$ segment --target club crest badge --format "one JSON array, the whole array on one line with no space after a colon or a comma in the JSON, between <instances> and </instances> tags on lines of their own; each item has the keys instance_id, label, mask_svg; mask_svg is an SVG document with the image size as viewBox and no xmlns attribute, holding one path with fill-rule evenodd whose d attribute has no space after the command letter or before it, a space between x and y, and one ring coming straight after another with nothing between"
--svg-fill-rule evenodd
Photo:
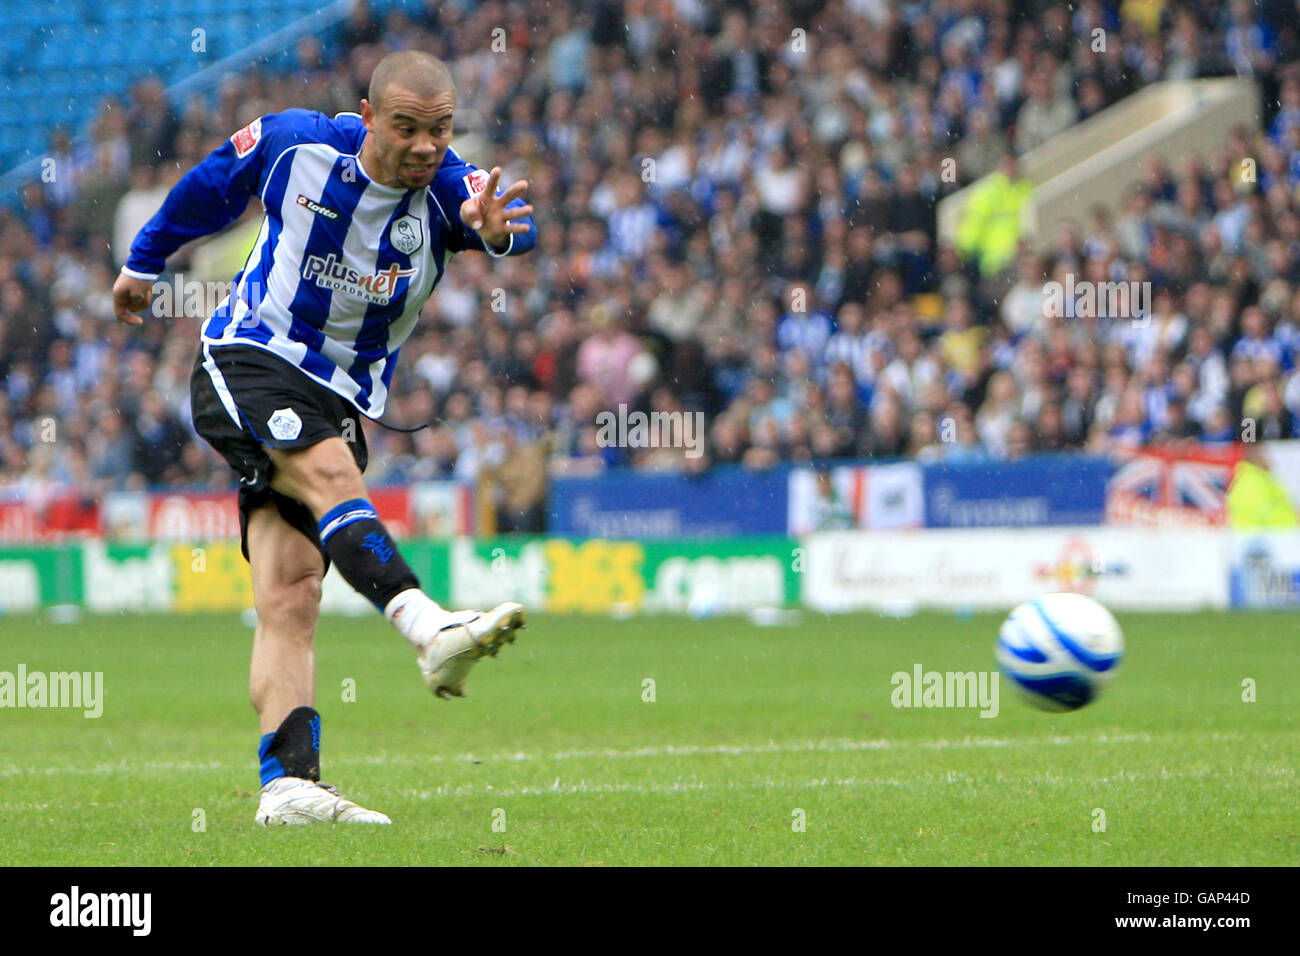
<instances>
[{"instance_id":1,"label":"club crest badge","mask_svg":"<svg viewBox=\"0 0 1300 956\"><path fill-rule=\"evenodd\" d=\"M290 408L285 408L274 411L267 424L273 437L282 441L288 441L296 439L300 435L302 428L302 421L296 412Z\"/></svg>"},{"instance_id":2,"label":"club crest badge","mask_svg":"<svg viewBox=\"0 0 1300 956\"><path fill-rule=\"evenodd\" d=\"M421 221L417 217L410 215L404 215L393 222L390 228L389 238L392 247L405 255L410 256L421 247L423 240Z\"/></svg>"}]
</instances>

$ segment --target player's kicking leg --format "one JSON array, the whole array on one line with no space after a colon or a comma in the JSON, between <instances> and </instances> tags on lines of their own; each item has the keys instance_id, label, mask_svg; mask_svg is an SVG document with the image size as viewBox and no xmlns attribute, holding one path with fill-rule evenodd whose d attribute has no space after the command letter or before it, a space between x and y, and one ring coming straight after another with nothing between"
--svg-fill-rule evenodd
<instances>
[{"instance_id":1,"label":"player's kicking leg","mask_svg":"<svg viewBox=\"0 0 1300 956\"><path fill-rule=\"evenodd\" d=\"M259 715L262 737L260 747L262 790L255 822L263 826L331 822L390 824L386 815L359 806L319 780L320 718L313 708L316 681L314 634L318 617L324 561L316 545L285 520L274 503L268 502L248 514L247 541L257 619L250 672L250 698Z\"/></svg>"},{"instance_id":2,"label":"player's kicking leg","mask_svg":"<svg viewBox=\"0 0 1300 956\"><path fill-rule=\"evenodd\" d=\"M427 686L440 697L464 696L464 683L471 667L484 656L495 656L504 644L513 642L517 631L525 626L523 606L509 601L489 611L446 611L424 593L369 501L360 469L348 445L340 438L329 438L306 447L269 451L274 466L271 488L306 505L317 520L321 547L350 585L372 602L412 645Z\"/></svg>"}]
</instances>

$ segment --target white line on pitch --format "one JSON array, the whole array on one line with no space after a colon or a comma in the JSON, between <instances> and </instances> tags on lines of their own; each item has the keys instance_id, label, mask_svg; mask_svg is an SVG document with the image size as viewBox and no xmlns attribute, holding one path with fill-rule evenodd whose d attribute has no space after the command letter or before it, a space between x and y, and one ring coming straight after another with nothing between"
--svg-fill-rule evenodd
<instances>
[{"instance_id":1,"label":"white line on pitch","mask_svg":"<svg viewBox=\"0 0 1300 956\"><path fill-rule=\"evenodd\" d=\"M745 782L708 783L698 780L679 780L669 783L640 783L579 781L564 784L558 778L549 785L516 785L501 787L471 784L445 785L430 789L403 788L394 792L395 797L426 801L436 799L475 797L505 798L554 795L565 796L581 794L674 794L711 791L746 791L750 790L883 787L908 788L933 784L969 784L976 781L972 775L948 770L941 775L902 780L897 778L817 778L801 780L762 779ZM1125 772L1103 777L1072 776L1052 773L1012 778L1000 776L993 782L1000 784L1032 784L1054 786L1100 785L1119 782L1128 783L1150 780L1167 780L1217 776L1220 772L1209 767L1176 771L1161 768L1157 773ZM50 803L2 803L0 812L34 812L49 809ZM1272 767L1263 769L1258 776L1289 777L1296 775L1291 768ZM368 794L354 792L356 796L369 798ZM110 802L107 807L126 805Z\"/></svg>"},{"instance_id":2,"label":"white line on pitch","mask_svg":"<svg viewBox=\"0 0 1300 956\"><path fill-rule=\"evenodd\" d=\"M860 740L838 739L745 745L667 745L628 749L609 748L538 753L518 752L489 755L464 754L452 755L431 754L414 757L408 754L375 754L348 756L331 756L329 764L345 766L368 765L410 766L460 762L474 763L656 758L704 756L738 756L805 753L843 753L892 750L937 750L1029 747L1039 745L1060 746L1152 743L1161 737L1187 738L1187 734L1102 734L1095 735L1056 735L1034 738L976 738L921 740ZM97 775L123 773L219 771L246 771L254 762L246 763L175 761L150 761L134 764L125 760L88 766L23 767L12 765L0 767L0 777L29 776ZM1219 741L1242 739L1243 735L1215 733L1209 737Z\"/></svg>"},{"instance_id":3,"label":"white line on pitch","mask_svg":"<svg viewBox=\"0 0 1300 956\"><path fill-rule=\"evenodd\" d=\"M893 787L915 787L919 784L945 783L949 784L972 783L976 779L968 774L949 771L941 775L922 779L874 778L817 778L801 780L781 780L763 779L746 782L707 783L699 780L680 780L670 783L610 783L581 780L573 783L563 783L558 779L548 785L523 785L500 787L486 785L464 784L422 789L405 788L395 792L398 797L422 800L479 796L498 798L526 796L593 794L641 794L774 789ZM1051 774L997 781L1002 784L1018 782L1054 785L1070 785L1176 779L1210 776L1218 772L1208 768L1171 771L1164 768L1154 773L1129 772L1100 778ZM1288 769L1282 772L1288 776L1293 772Z\"/></svg>"}]
</instances>

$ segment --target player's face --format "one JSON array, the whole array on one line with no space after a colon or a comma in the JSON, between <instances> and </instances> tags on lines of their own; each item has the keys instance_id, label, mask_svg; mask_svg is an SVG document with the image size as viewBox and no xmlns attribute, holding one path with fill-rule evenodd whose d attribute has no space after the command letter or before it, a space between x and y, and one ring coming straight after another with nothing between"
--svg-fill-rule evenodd
<instances>
[{"instance_id":1,"label":"player's face","mask_svg":"<svg viewBox=\"0 0 1300 956\"><path fill-rule=\"evenodd\" d=\"M362 100L362 114L374 146L372 161L378 168L368 171L380 184L409 189L423 188L431 184L452 138L455 92L450 90L431 98L419 97L405 89L394 85L385 90L382 104L376 109L366 100Z\"/></svg>"}]
</instances>

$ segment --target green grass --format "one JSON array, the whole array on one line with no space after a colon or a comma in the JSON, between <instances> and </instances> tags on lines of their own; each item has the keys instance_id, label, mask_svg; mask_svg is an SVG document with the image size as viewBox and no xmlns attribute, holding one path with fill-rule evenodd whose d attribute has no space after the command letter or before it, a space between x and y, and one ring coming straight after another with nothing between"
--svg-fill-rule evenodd
<instances>
[{"instance_id":1,"label":"green grass","mask_svg":"<svg viewBox=\"0 0 1300 956\"><path fill-rule=\"evenodd\" d=\"M442 702L427 695L406 645L377 618L325 620L317 636L324 778L395 820L393 828L292 828L268 832L254 826L257 726L245 692L251 632L235 617L109 616L60 625L29 617L0 617L0 671L103 670L105 711L97 721L70 710L0 709L0 862L11 865L585 865L695 864L1012 865L1251 865L1300 863L1296 765L1300 614L1120 615L1129 650L1115 683L1097 704L1059 716L1029 709L1003 680L997 717L983 720L974 709L894 709L890 676L898 670L991 670L996 617L927 614L908 619L806 614L798 627L763 628L732 619L534 617L519 643L475 670L466 700ZM1257 702L1241 701L1244 678L1257 681ZM344 679L356 680L356 702L341 701ZM656 681L654 703L642 701L644 678ZM1093 832L1094 809L1105 810L1106 830ZM804 833L791 828L796 808L807 815ZM193 832L194 810L206 814L206 831ZM505 832L493 831L494 811L504 811Z\"/></svg>"}]
</instances>

